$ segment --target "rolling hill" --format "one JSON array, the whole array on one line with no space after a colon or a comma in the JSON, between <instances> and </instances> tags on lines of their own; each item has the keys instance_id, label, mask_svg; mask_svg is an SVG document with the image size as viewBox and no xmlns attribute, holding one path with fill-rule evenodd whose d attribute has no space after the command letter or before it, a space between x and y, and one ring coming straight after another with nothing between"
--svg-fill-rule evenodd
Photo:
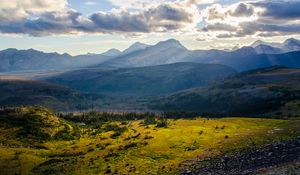
<instances>
[{"instance_id":1,"label":"rolling hill","mask_svg":"<svg viewBox=\"0 0 300 175\"><path fill-rule=\"evenodd\" d=\"M97 95L93 95L83 94L64 86L49 83L40 81L27 80L13 79L0 79L0 106L8 106L31 105L39 105L43 106L48 107L57 111L66 111L79 110L92 107L92 102L96 100L101 101L103 98L103 96Z\"/></svg>"},{"instance_id":2,"label":"rolling hill","mask_svg":"<svg viewBox=\"0 0 300 175\"><path fill-rule=\"evenodd\" d=\"M81 91L86 92L98 93L119 96L127 95L132 96L145 96L166 94L190 88L206 86L213 82L235 74L235 70L229 67L221 65L211 64L185 63L177 63L166 65L135 68L113 69L86 69L64 73L64 74L48 78L47 81L54 83L62 84Z\"/></svg>"},{"instance_id":3,"label":"rolling hill","mask_svg":"<svg viewBox=\"0 0 300 175\"><path fill-rule=\"evenodd\" d=\"M6 132L1 132L0 137L2 138L0 142L1 144L13 146L14 144L18 144L25 145L33 147L41 142L52 140L58 140L62 139L69 140L75 139L78 134L74 128L73 125L69 124L55 115L51 110L42 107L34 106L29 106L25 107L18 107L0 108L0 131L6 130ZM5 135L5 133L8 134L10 135Z\"/></svg>"},{"instance_id":4,"label":"rolling hill","mask_svg":"<svg viewBox=\"0 0 300 175\"><path fill-rule=\"evenodd\" d=\"M152 103L152 108L167 111L194 111L209 114L231 115L238 116L242 115L247 116L265 115L267 117L273 116L281 118L288 117L299 117L300 95L300 69L295 69L279 67L272 67L248 72L242 73L218 83L212 86L204 88L196 88L180 92L153 100Z\"/></svg>"}]
</instances>

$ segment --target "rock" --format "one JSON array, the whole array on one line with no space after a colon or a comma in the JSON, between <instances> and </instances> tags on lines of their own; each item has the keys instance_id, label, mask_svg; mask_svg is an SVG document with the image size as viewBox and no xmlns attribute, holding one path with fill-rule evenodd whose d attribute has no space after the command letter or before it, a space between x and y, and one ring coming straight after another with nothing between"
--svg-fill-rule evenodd
<instances>
[{"instance_id":1,"label":"rock","mask_svg":"<svg viewBox=\"0 0 300 175\"><path fill-rule=\"evenodd\" d=\"M186 168L182 174L183 175L192 175L192 172L189 170L187 169Z\"/></svg>"},{"instance_id":2,"label":"rock","mask_svg":"<svg viewBox=\"0 0 300 175\"><path fill-rule=\"evenodd\" d=\"M265 147L259 148L255 148L251 150L241 152L233 153L232 152L230 156L226 155L219 157L205 159L204 161L193 162L199 164L193 167L193 171L186 169L182 172L182 175L199 174L206 174L211 175L218 174L222 175L229 174L257 174L258 169L267 168L296 160L300 160L300 138L290 141L282 142L271 144L266 145Z\"/></svg>"},{"instance_id":3,"label":"rock","mask_svg":"<svg viewBox=\"0 0 300 175\"><path fill-rule=\"evenodd\" d=\"M270 152L268 153L268 157L272 156L273 154L274 153Z\"/></svg>"}]
</instances>

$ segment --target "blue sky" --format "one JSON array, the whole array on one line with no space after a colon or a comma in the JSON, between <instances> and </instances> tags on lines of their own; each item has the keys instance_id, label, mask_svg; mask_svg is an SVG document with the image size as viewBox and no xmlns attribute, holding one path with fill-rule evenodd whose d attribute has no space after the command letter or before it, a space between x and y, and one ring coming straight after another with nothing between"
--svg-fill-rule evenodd
<instances>
[{"instance_id":1,"label":"blue sky","mask_svg":"<svg viewBox=\"0 0 300 175\"><path fill-rule=\"evenodd\" d=\"M84 14L87 15L94 12L99 11L108 11L115 7L114 6L110 1L106 0L68 0L68 2L71 6L72 7Z\"/></svg>"},{"instance_id":2,"label":"blue sky","mask_svg":"<svg viewBox=\"0 0 300 175\"><path fill-rule=\"evenodd\" d=\"M44 0L12 0L0 2L0 49L12 48L25 49L32 48L48 52L69 53L73 55L88 53L100 53L112 48L123 50L136 41L152 44L171 38L179 39L187 47L191 49L227 49L239 46L248 45L259 39L275 42L280 42L291 37L300 39L300 0L277 0L271 1L261 0L165 0Z\"/></svg>"}]
</instances>

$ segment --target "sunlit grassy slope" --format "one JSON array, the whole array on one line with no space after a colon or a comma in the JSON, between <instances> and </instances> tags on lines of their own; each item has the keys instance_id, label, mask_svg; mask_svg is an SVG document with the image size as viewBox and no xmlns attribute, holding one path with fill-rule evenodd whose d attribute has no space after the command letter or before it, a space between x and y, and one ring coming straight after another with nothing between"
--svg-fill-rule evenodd
<instances>
[{"instance_id":1,"label":"sunlit grassy slope","mask_svg":"<svg viewBox=\"0 0 300 175\"><path fill-rule=\"evenodd\" d=\"M0 166L1 174L13 174L17 173L26 174L114 174L171 174L179 172L189 164L189 160L208 157L236 149L246 149L254 145L258 146L265 143L273 142L279 139L289 139L300 134L300 121L241 118L234 118L212 119L197 118L192 120L181 119L179 120L168 120L169 124L167 128L158 128L154 125L145 126L142 121L119 122L107 123L99 127L81 126L81 139L67 140L52 139L43 141L38 141L33 145L23 144L27 141L19 142L15 136L10 136L6 133L12 132L14 128L2 126L0 130L1 145L0 150ZM117 126L122 132L118 134L110 129ZM4 137L6 139L7 145L3 141Z\"/></svg>"}]
</instances>

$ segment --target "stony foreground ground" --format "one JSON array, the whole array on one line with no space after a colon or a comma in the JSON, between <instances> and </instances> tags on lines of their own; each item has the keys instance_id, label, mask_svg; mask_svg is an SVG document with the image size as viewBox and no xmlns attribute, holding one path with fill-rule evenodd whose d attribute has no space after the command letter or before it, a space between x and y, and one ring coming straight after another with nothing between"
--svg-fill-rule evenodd
<instances>
[{"instance_id":1,"label":"stony foreground ground","mask_svg":"<svg viewBox=\"0 0 300 175\"><path fill-rule=\"evenodd\" d=\"M268 174L291 174L295 175L300 174L300 167L299 163L300 157L300 136L296 139L291 141L280 142L273 144L265 145L264 147L258 148L253 147L253 149L247 151L236 153L232 155L224 155L213 159L200 161L196 167L192 171L187 169L181 174L184 175L224 175L235 175Z\"/></svg>"}]
</instances>

